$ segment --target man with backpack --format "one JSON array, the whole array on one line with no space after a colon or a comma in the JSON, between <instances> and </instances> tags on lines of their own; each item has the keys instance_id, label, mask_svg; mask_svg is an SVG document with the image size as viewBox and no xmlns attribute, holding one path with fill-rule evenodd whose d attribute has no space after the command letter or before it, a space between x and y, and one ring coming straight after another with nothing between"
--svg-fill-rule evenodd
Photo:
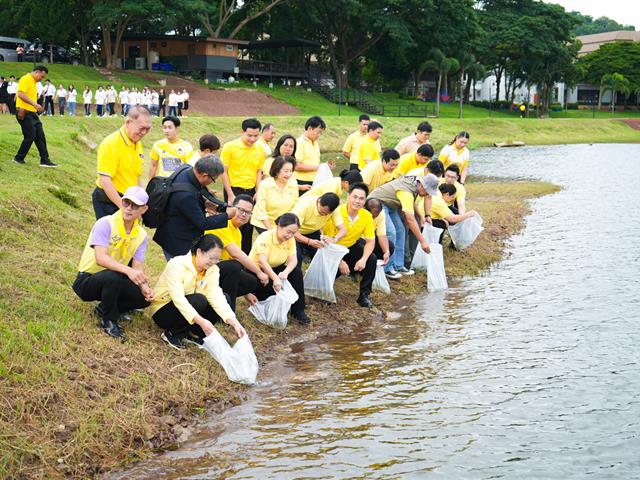
<instances>
[{"instance_id":1,"label":"man with backpack","mask_svg":"<svg viewBox=\"0 0 640 480\"><path fill-rule=\"evenodd\" d=\"M155 217L152 222L149 216L142 218L152 228L157 221L157 229L153 239L162 247L167 261L176 256L186 254L204 231L226 227L228 220L234 216L236 211L234 207L228 207L225 203L213 198L206 188L225 171L221 159L214 155L206 155L198 160L193 167L186 165L166 179L155 178L147 189L150 193L150 212ZM207 217L206 212L215 213ZM153 193L158 190L158 194Z\"/></svg>"}]
</instances>

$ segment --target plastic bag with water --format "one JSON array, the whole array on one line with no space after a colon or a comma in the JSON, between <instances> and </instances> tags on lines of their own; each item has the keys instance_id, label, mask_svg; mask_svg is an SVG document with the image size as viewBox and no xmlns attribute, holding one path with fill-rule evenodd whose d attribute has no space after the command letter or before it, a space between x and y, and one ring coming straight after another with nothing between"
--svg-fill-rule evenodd
<instances>
[{"instance_id":1,"label":"plastic bag with water","mask_svg":"<svg viewBox=\"0 0 640 480\"><path fill-rule=\"evenodd\" d=\"M287 325L287 316L292 304L298 300L298 295L293 287L288 280L283 280L281 291L258 303L249 307L249 311L259 322L277 329L284 329Z\"/></svg>"},{"instance_id":2,"label":"plastic bag with water","mask_svg":"<svg viewBox=\"0 0 640 480\"><path fill-rule=\"evenodd\" d=\"M333 174L330 167L327 163L322 163L316 172L312 186L315 187L324 181L329 180L333 178Z\"/></svg>"},{"instance_id":3,"label":"plastic bag with water","mask_svg":"<svg viewBox=\"0 0 640 480\"><path fill-rule=\"evenodd\" d=\"M429 292L432 292L447 289L448 285L444 264L443 253L443 246L437 243L430 244L431 252L430 254L426 255L427 259L427 288Z\"/></svg>"},{"instance_id":4,"label":"plastic bag with water","mask_svg":"<svg viewBox=\"0 0 640 480\"><path fill-rule=\"evenodd\" d=\"M372 285L372 289L380 291L386 294L390 294L391 292L390 286L387 278L384 271L384 265L382 260L378 260L377 264L375 277Z\"/></svg>"},{"instance_id":5,"label":"plastic bag with water","mask_svg":"<svg viewBox=\"0 0 640 480\"><path fill-rule=\"evenodd\" d=\"M304 279L304 284L305 294L332 303L336 303L336 298L334 290L334 285L336 274L338 270L340 262L349 249L344 246L336 244L330 244L322 248L318 249L305 274Z\"/></svg>"},{"instance_id":6,"label":"plastic bag with water","mask_svg":"<svg viewBox=\"0 0 640 480\"><path fill-rule=\"evenodd\" d=\"M427 270L429 254L424 252L418 243L410 268L419 271L425 271ZM435 245L439 245L439 238L443 231L441 228L434 227L428 223L425 223L422 232L423 235L431 247Z\"/></svg>"},{"instance_id":7,"label":"plastic bag with water","mask_svg":"<svg viewBox=\"0 0 640 480\"><path fill-rule=\"evenodd\" d=\"M458 250L462 250L474 243L480 233L484 228L482 227L483 219L477 214L472 217L466 219L456 224L449 226L448 231L451 238L455 246Z\"/></svg>"},{"instance_id":8,"label":"plastic bag with water","mask_svg":"<svg viewBox=\"0 0 640 480\"><path fill-rule=\"evenodd\" d=\"M202 348L206 349L223 368L229 379L234 382L251 385L255 383L259 367L258 362L251 343L247 334L241 338L231 347L227 342L214 327L213 332L205 338Z\"/></svg>"}]
</instances>

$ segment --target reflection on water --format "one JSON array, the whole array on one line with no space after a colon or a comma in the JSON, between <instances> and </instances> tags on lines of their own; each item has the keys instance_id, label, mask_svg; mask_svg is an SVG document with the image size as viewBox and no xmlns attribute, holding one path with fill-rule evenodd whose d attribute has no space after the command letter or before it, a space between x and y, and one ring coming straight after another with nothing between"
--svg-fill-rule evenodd
<instances>
[{"instance_id":1,"label":"reflection on water","mask_svg":"<svg viewBox=\"0 0 640 480\"><path fill-rule=\"evenodd\" d=\"M640 215L636 205L640 183L640 145L587 145L475 151L473 171L485 175L507 174L549 180L564 185L564 191L536 201L525 231L513 240L512 255L483 276L463 281L444 292L429 294L398 319L365 325L351 335L298 344L282 364L275 367L247 402L216 417L179 450L149 460L117 478L203 479L208 478L264 479L385 478L585 478L640 478L640 373L638 368Z\"/></svg>"}]
</instances>

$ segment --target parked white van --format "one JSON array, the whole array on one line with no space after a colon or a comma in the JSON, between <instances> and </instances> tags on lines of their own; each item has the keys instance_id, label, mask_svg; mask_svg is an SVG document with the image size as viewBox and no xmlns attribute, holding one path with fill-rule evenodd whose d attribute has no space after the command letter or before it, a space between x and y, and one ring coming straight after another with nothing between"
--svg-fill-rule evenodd
<instances>
[{"instance_id":1,"label":"parked white van","mask_svg":"<svg viewBox=\"0 0 640 480\"><path fill-rule=\"evenodd\" d=\"M16 47L20 44L25 48L25 54L31 42L20 38L8 37L0 36L0 61L7 61L16 62L17 60Z\"/></svg>"}]
</instances>

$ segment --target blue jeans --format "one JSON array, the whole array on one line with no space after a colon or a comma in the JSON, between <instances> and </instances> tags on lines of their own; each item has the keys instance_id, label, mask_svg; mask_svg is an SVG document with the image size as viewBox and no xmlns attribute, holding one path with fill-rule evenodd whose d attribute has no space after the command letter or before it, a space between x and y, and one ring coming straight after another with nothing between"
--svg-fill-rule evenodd
<instances>
[{"instance_id":1,"label":"blue jeans","mask_svg":"<svg viewBox=\"0 0 640 480\"><path fill-rule=\"evenodd\" d=\"M177 107L173 106L169 106L168 115L169 116L177 116Z\"/></svg>"},{"instance_id":2,"label":"blue jeans","mask_svg":"<svg viewBox=\"0 0 640 480\"><path fill-rule=\"evenodd\" d=\"M76 102L70 102L67 104L68 110L68 112L70 116L75 116L76 112Z\"/></svg>"},{"instance_id":3,"label":"blue jeans","mask_svg":"<svg viewBox=\"0 0 640 480\"><path fill-rule=\"evenodd\" d=\"M401 210L388 208L385 204L384 208L387 220L386 224L387 232L387 237L393 242L395 249L389 261L385 267L385 272L389 272L404 267L404 256L406 231Z\"/></svg>"},{"instance_id":4,"label":"blue jeans","mask_svg":"<svg viewBox=\"0 0 640 480\"><path fill-rule=\"evenodd\" d=\"M59 104L59 113L62 117L64 115L65 111L66 102L66 98L59 98L58 102Z\"/></svg>"}]
</instances>

